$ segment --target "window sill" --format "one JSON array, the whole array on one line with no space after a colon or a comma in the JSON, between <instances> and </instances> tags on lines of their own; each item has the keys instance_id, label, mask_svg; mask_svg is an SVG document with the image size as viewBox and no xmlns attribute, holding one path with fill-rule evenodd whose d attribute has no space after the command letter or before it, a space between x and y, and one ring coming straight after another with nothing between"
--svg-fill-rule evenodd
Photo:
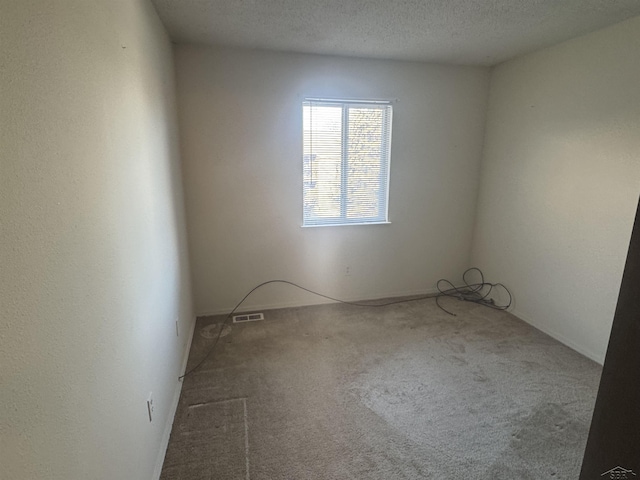
<instances>
[{"instance_id":1,"label":"window sill","mask_svg":"<svg viewBox=\"0 0 640 480\"><path fill-rule=\"evenodd\" d=\"M386 225L392 223L389 221L382 221L378 222L371 222L349 223L333 223L329 224L307 225L301 225L302 228L306 228L329 227L341 227L354 226L377 225Z\"/></svg>"}]
</instances>

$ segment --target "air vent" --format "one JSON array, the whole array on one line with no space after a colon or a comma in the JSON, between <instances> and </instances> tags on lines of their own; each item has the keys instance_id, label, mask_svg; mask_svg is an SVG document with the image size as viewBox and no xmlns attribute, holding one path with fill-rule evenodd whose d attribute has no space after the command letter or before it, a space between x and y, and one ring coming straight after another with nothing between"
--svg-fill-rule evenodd
<instances>
[{"instance_id":1,"label":"air vent","mask_svg":"<svg viewBox=\"0 0 640 480\"><path fill-rule=\"evenodd\" d=\"M237 323L250 322L255 321L264 320L264 314L262 313L250 313L252 314L247 314L237 315L233 317L233 323Z\"/></svg>"}]
</instances>

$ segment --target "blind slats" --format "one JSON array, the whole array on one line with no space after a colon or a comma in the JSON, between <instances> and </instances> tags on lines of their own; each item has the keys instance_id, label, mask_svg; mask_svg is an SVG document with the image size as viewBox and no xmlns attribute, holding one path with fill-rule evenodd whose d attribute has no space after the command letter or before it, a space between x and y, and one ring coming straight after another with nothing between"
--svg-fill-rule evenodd
<instances>
[{"instance_id":1,"label":"blind slats","mask_svg":"<svg viewBox=\"0 0 640 480\"><path fill-rule=\"evenodd\" d=\"M337 225L353 223L379 223L388 221L387 211L392 109L391 104L380 102L325 100L308 100L303 101L303 137L304 179L303 194L304 202L303 225Z\"/></svg>"}]
</instances>

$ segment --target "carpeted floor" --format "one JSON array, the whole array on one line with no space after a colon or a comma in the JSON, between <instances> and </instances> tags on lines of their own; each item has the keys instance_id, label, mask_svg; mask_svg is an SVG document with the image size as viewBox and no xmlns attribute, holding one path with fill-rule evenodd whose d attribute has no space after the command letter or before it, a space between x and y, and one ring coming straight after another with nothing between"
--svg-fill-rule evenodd
<instances>
[{"instance_id":1,"label":"carpeted floor","mask_svg":"<svg viewBox=\"0 0 640 480\"><path fill-rule=\"evenodd\" d=\"M439 310L431 299L382 308L361 308L343 305L328 305L267 311L264 321L226 326L214 357L185 379L161 480L241 480L453 479L504 480L577 479L601 371L600 366L508 314L472 304L444 298L443 304L459 315L455 318ZM224 317L202 317L198 321L188 366L195 365L206 351Z\"/></svg>"}]
</instances>

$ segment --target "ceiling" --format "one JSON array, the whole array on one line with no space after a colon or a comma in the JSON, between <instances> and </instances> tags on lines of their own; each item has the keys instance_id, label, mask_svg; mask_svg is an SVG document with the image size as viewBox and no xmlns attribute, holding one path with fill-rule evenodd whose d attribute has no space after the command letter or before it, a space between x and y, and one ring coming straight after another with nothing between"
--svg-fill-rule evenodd
<instances>
[{"instance_id":1,"label":"ceiling","mask_svg":"<svg viewBox=\"0 0 640 480\"><path fill-rule=\"evenodd\" d=\"M493 65L522 54L605 27L640 14L640 1L636 0L152 0L175 43L195 43L296 52L475 65Z\"/></svg>"}]
</instances>

